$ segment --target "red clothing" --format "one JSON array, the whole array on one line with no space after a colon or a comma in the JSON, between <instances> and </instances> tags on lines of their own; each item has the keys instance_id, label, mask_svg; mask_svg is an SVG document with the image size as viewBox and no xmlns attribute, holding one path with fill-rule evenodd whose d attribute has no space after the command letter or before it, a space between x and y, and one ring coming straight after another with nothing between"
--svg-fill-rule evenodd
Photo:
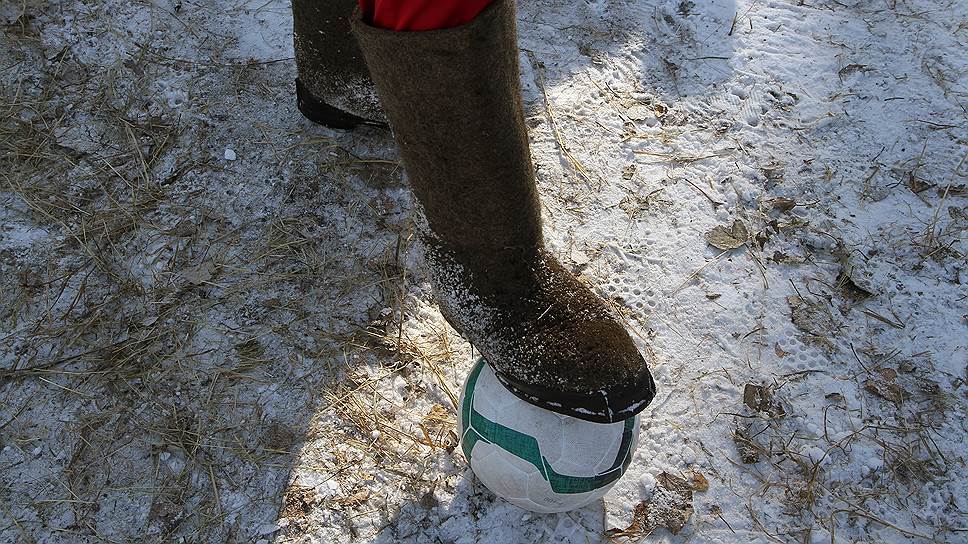
<instances>
[{"instance_id":1,"label":"red clothing","mask_svg":"<svg viewBox=\"0 0 968 544\"><path fill-rule=\"evenodd\" d=\"M359 0L361 10L366 21L376 27L399 31L417 31L449 28L461 25L470 21L480 13L493 0Z\"/></svg>"}]
</instances>

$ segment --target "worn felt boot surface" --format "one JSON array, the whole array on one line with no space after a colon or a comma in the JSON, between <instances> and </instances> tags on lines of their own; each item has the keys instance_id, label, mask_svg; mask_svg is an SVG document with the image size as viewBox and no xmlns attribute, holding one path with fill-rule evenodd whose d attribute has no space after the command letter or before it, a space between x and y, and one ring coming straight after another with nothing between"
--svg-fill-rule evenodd
<instances>
[{"instance_id":1,"label":"worn felt boot surface","mask_svg":"<svg viewBox=\"0 0 968 544\"><path fill-rule=\"evenodd\" d=\"M294 48L298 74L296 83L297 103L301 112L312 121L334 128L349 129L360 125L385 126L385 118L379 103L379 99L350 26L350 17L357 4L357 0L292 0Z\"/></svg>"},{"instance_id":2,"label":"worn felt boot surface","mask_svg":"<svg viewBox=\"0 0 968 544\"><path fill-rule=\"evenodd\" d=\"M354 28L397 142L416 198L425 216L424 240L442 313L484 356L504 384L517 395L539 406L591 421L611 422L625 419L644 409L654 395L654 385L645 360L607 304L544 251L539 205L521 103L514 6L510 0L497 0L472 22L456 28L421 32L398 32L376 29L354 16Z\"/></svg>"}]
</instances>

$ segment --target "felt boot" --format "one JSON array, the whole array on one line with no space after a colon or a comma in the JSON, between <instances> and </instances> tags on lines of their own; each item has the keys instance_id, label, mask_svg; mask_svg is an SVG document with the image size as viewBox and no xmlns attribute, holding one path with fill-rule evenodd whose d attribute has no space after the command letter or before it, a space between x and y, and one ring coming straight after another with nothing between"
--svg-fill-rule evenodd
<instances>
[{"instance_id":1,"label":"felt boot","mask_svg":"<svg viewBox=\"0 0 968 544\"><path fill-rule=\"evenodd\" d=\"M544 250L539 203L521 101L514 7L512 0L496 0L469 23L451 29L416 32L395 32L372 27L356 13L353 26L396 139L415 196L426 222L421 231L440 309L450 324L479 350L503 384L518 397L550 410L594 422L609 423L627 419L645 408L656 392L646 361L611 308Z\"/></svg>"},{"instance_id":2,"label":"felt boot","mask_svg":"<svg viewBox=\"0 0 968 544\"><path fill-rule=\"evenodd\" d=\"M301 113L310 120L331 128L350 129L363 125L386 127L385 118L381 109L378 97L350 27L350 17L357 4L357 0L292 0L294 47L298 75L296 82L297 105Z\"/></svg>"}]
</instances>

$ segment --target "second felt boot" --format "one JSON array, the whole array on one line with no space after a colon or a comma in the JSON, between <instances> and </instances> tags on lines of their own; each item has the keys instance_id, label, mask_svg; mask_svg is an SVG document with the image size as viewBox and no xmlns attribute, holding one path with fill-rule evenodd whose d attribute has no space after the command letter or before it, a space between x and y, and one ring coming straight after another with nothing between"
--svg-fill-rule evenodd
<instances>
[{"instance_id":1,"label":"second felt boot","mask_svg":"<svg viewBox=\"0 0 968 544\"><path fill-rule=\"evenodd\" d=\"M350 27L350 19L358 0L292 0L294 49L298 75L296 81L297 105L301 113L312 121L331 128L350 129L363 125L385 128L386 124L378 96Z\"/></svg>"},{"instance_id":2,"label":"second felt boot","mask_svg":"<svg viewBox=\"0 0 968 544\"><path fill-rule=\"evenodd\" d=\"M399 148L415 196L426 220L422 232L439 305L447 321L479 350L504 385L520 398L547 409L590 421L608 423L624 420L644 409L655 395L655 386L646 361L611 308L550 255L544 248L539 204L521 100L514 6L512 0L496 0L468 24L449 29L415 32L397 32L372 27L357 14L352 24Z\"/></svg>"}]
</instances>

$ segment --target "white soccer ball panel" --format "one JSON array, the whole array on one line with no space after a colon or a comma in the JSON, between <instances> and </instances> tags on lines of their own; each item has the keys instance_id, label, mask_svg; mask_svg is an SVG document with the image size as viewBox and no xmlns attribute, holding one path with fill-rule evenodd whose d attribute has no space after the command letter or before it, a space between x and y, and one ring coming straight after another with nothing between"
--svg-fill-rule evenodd
<instances>
[{"instance_id":1,"label":"white soccer ball panel","mask_svg":"<svg viewBox=\"0 0 968 544\"><path fill-rule=\"evenodd\" d=\"M486 366L479 378L475 388L474 409L484 417L535 438L541 446L542 453L550 462L556 462L561 458L563 450L562 427L569 417L540 408L520 399L508 391L506 387L500 383L489 366Z\"/></svg>"},{"instance_id":2,"label":"white soccer ball panel","mask_svg":"<svg viewBox=\"0 0 968 544\"><path fill-rule=\"evenodd\" d=\"M560 468L555 466L557 471L575 476L593 476L600 473L599 467L606 458L608 460L606 468L614 462L621 442L625 423L602 424L589 422L575 418L571 418L562 428L562 441L565 447L562 459L563 464Z\"/></svg>"},{"instance_id":3,"label":"white soccer ball panel","mask_svg":"<svg viewBox=\"0 0 968 544\"><path fill-rule=\"evenodd\" d=\"M479 441L474 447L470 464L472 469L481 481L493 492L507 499L524 498L528 497L527 488L528 477L533 473L541 477L536 468L525 461L509 454L495 445ZM483 455L478 457L478 451Z\"/></svg>"},{"instance_id":4,"label":"white soccer ball panel","mask_svg":"<svg viewBox=\"0 0 968 544\"><path fill-rule=\"evenodd\" d=\"M602 497L613 486L609 485L591 492L576 494L560 494L553 491L549 483L538 473L529 477L528 484L528 499L533 506L529 507L510 501L517 505L530 510L542 513L548 513L568 511L580 508Z\"/></svg>"},{"instance_id":5,"label":"white soccer ball panel","mask_svg":"<svg viewBox=\"0 0 968 544\"><path fill-rule=\"evenodd\" d=\"M615 441L608 449L604 456L600 461L595 470L596 473L600 473L609 469L615 462L621 443L623 436L620 434L615 437ZM637 449L639 433L639 416L635 416L635 422L632 428L632 434L631 451L633 452Z\"/></svg>"},{"instance_id":6,"label":"white soccer ball panel","mask_svg":"<svg viewBox=\"0 0 968 544\"><path fill-rule=\"evenodd\" d=\"M614 484L616 480L606 483L595 479L629 457L638 441L638 417L633 420L631 448L623 450L619 459L626 422L603 424L589 422L542 409L517 398L499 382L489 366L484 363L478 370L470 404L466 404L467 383L461 393L461 415L459 419L462 443L470 465L477 477L494 493L525 509L541 513L562 512L582 507L602 497ZM588 491L572 492L584 486L590 487ZM474 421L481 425L480 429L474 428ZM558 492L550 480L557 482Z\"/></svg>"}]
</instances>

